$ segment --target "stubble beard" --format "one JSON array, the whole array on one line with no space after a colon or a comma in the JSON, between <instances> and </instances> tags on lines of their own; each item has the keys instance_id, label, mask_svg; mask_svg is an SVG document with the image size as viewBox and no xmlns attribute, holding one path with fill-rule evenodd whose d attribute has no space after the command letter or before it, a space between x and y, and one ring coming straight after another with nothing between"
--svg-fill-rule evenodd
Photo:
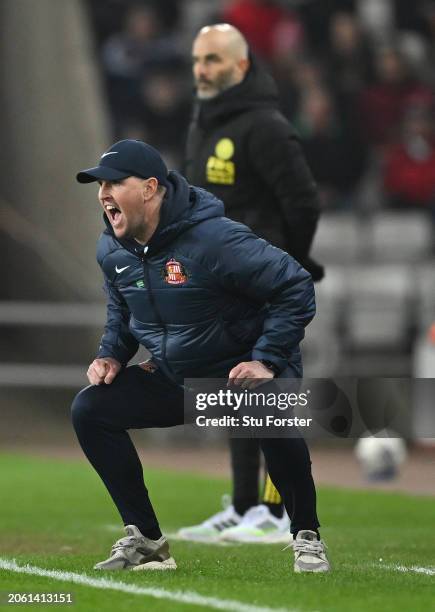
<instances>
[{"instance_id":1,"label":"stubble beard","mask_svg":"<svg viewBox=\"0 0 435 612\"><path fill-rule=\"evenodd\" d=\"M208 100L214 98L219 95L226 90L236 85L239 81L236 80L233 73L232 69L228 71L223 73L222 73L212 82L206 83L211 87L207 90L202 90L197 87L197 98L201 100ZM197 82L197 86L201 82Z\"/></svg>"}]
</instances>

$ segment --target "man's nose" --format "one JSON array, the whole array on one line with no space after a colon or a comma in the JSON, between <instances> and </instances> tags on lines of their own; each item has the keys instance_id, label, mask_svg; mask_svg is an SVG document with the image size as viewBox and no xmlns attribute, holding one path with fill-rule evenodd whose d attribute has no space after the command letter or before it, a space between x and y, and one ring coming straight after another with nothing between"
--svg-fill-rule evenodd
<instances>
[{"instance_id":1,"label":"man's nose","mask_svg":"<svg viewBox=\"0 0 435 612\"><path fill-rule=\"evenodd\" d=\"M100 183L99 192L99 198L102 199L103 199L109 195L109 190L107 182L103 181Z\"/></svg>"},{"instance_id":2,"label":"man's nose","mask_svg":"<svg viewBox=\"0 0 435 612\"><path fill-rule=\"evenodd\" d=\"M206 78L206 69L204 65L198 62L194 67L194 75L197 80L204 77Z\"/></svg>"}]
</instances>

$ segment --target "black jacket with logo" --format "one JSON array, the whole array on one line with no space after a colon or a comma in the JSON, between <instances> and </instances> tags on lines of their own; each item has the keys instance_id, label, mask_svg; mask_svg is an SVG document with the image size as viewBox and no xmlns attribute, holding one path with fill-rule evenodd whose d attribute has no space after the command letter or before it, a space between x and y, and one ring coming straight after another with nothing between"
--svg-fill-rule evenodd
<instances>
[{"instance_id":1,"label":"black jacket with logo","mask_svg":"<svg viewBox=\"0 0 435 612\"><path fill-rule=\"evenodd\" d=\"M185 173L190 183L205 188L224 202L227 216L247 225L261 237L290 253L311 273L314 280L319 280L323 275L323 269L309 258L309 252L316 228L319 214L319 204L315 182L305 160L297 135L280 111L276 86L271 76L261 69L252 58L250 68L243 82L224 91L213 99L198 101L189 131L186 154Z\"/></svg>"}]
</instances>

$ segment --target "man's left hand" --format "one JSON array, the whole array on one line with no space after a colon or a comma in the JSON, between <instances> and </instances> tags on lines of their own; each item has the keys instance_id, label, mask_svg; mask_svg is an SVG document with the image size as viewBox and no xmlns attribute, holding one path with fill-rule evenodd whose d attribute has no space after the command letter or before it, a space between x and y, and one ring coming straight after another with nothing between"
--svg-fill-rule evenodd
<instances>
[{"instance_id":1,"label":"man's left hand","mask_svg":"<svg viewBox=\"0 0 435 612\"><path fill-rule=\"evenodd\" d=\"M234 367L229 374L228 386L233 385L252 390L265 383L266 381L274 378L274 373L262 363L259 361L251 361L249 362L242 362Z\"/></svg>"}]
</instances>

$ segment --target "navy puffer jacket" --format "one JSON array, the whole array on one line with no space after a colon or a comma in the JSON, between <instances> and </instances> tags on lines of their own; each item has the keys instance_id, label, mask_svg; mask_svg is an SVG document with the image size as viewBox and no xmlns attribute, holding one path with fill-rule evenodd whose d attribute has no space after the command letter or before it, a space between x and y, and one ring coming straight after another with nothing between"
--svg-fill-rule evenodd
<instances>
[{"instance_id":1,"label":"navy puffer jacket","mask_svg":"<svg viewBox=\"0 0 435 612\"><path fill-rule=\"evenodd\" d=\"M310 275L288 254L259 238L248 227L224 217L223 203L205 190L190 186L180 174L171 171L169 188L163 201L159 226L145 249L135 241L115 239L110 223L99 239L97 258L105 277L105 286L108 297L108 317L98 356L115 358L124 365L131 359L141 344L151 352L153 360L173 382L182 383L185 377L225 377L236 364L242 361L267 359L283 370L290 365L296 377L302 372L299 345L304 336L304 328L316 314L313 284Z\"/></svg>"}]
</instances>

